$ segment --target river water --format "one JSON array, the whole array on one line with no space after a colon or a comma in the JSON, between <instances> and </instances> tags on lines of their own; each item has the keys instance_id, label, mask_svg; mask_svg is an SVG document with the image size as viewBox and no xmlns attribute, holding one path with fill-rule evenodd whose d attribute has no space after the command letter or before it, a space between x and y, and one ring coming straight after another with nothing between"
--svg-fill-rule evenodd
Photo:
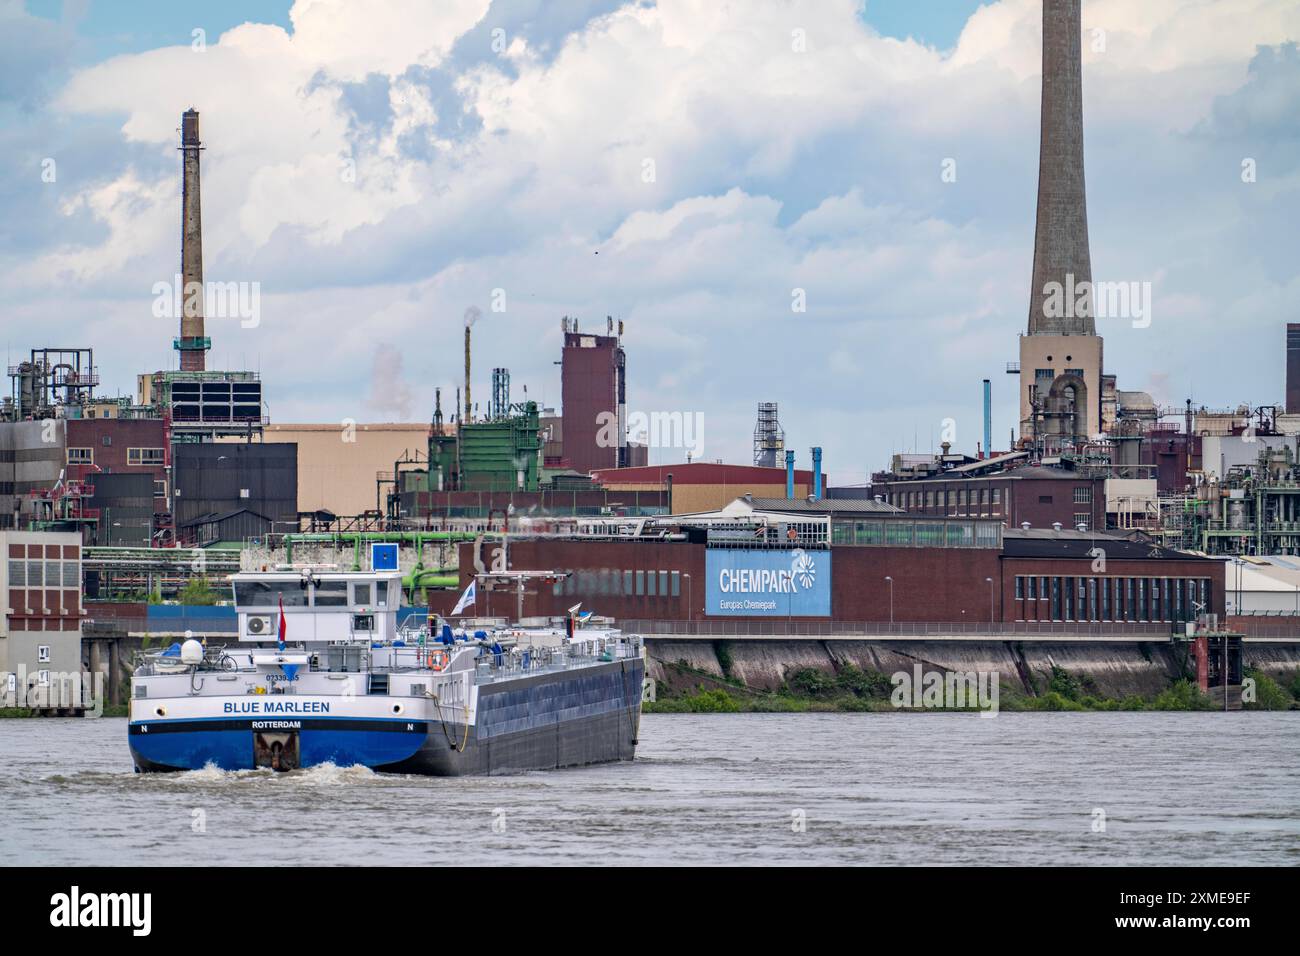
<instances>
[{"instance_id":1,"label":"river water","mask_svg":"<svg viewBox=\"0 0 1300 956\"><path fill-rule=\"evenodd\" d=\"M0 861L9 864L765 864L1300 864L1300 713L1004 713L990 720L973 714L813 714L645 715L636 762L491 778L446 779L377 775L363 768L320 767L279 776L265 771L136 775L131 770L124 719L0 720Z\"/></svg>"}]
</instances>

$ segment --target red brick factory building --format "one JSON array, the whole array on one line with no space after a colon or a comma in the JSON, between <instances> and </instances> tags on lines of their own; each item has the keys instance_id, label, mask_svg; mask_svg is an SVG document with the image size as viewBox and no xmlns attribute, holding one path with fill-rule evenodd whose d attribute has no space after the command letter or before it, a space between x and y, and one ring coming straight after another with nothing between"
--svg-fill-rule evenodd
<instances>
[{"instance_id":1,"label":"red brick factory building","mask_svg":"<svg viewBox=\"0 0 1300 956\"><path fill-rule=\"evenodd\" d=\"M524 616L562 615L573 605L621 620L688 621L765 620L771 625L819 622L895 622L899 627L928 623L1004 626L1024 621L1030 630L1049 622L1173 631L1200 612L1222 613L1224 600L1221 562L1101 533L1049 528L1008 529L995 519L918 518L878 501L739 499L736 505L715 513L649 519L632 528L613 522L582 534L510 538L505 549L507 570L563 574L554 581L534 578L526 585L522 608ZM511 585L481 578L477 615L513 616L519 598ZM467 586L479 567L490 569L501 542L490 538L460 545L461 589Z\"/></svg>"}]
</instances>

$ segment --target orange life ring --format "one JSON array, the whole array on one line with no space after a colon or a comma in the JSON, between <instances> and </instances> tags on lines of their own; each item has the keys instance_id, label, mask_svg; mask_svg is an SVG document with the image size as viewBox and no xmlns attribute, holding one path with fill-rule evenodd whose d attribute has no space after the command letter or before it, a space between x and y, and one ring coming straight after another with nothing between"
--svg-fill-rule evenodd
<instances>
[{"instance_id":1,"label":"orange life ring","mask_svg":"<svg viewBox=\"0 0 1300 956\"><path fill-rule=\"evenodd\" d=\"M441 671L445 669L449 661L449 656L446 651L440 650L431 650L428 655L427 660L427 666L435 671Z\"/></svg>"}]
</instances>

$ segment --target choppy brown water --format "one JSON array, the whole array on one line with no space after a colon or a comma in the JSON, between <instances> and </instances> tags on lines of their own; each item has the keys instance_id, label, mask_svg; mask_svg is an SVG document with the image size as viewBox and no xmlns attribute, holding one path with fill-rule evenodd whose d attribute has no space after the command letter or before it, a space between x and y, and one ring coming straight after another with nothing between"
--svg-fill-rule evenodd
<instances>
[{"instance_id":1,"label":"choppy brown water","mask_svg":"<svg viewBox=\"0 0 1300 956\"><path fill-rule=\"evenodd\" d=\"M708 864L1300 864L1300 712L1231 714L1005 713L992 720L966 714L645 715L635 763L491 778L441 779L376 775L363 768L324 767L295 773L201 771L170 776L132 773L124 720L0 720L0 860L12 864ZM1105 813L1105 832L1093 832L1098 808ZM807 829L795 832L796 811L803 811Z\"/></svg>"}]
</instances>

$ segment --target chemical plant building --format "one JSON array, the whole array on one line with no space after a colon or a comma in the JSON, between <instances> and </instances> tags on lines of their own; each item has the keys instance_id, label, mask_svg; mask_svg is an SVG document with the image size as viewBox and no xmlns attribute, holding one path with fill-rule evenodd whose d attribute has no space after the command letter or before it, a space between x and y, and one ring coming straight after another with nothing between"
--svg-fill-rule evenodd
<instances>
[{"instance_id":1,"label":"chemical plant building","mask_svg":"<svg viewBox=\"0 0 1300 956\"><path fill-rule=\"evenodd\" d=\"M738 499L717 512L626 522L593 522L571 536L511 536L506 549L506 577L479 576L485 602L479 613L512 614L519 599L516 578L550 581L527 589L521 600L524 615L558 615L575 605L625 621L696 622L744 621L745 627L874 623L904 625L940 623L956 627L1071 624L1138 626L1145 632L1167 635L1203 610L1222 611L1224 591L1220 561L1098 533L1056 529L1006 529L1001 520L986 518L919 518L877 500ZM477 542L460 545L461 584L465 587L474 576Z\"/></svg>"}]
</instances>

